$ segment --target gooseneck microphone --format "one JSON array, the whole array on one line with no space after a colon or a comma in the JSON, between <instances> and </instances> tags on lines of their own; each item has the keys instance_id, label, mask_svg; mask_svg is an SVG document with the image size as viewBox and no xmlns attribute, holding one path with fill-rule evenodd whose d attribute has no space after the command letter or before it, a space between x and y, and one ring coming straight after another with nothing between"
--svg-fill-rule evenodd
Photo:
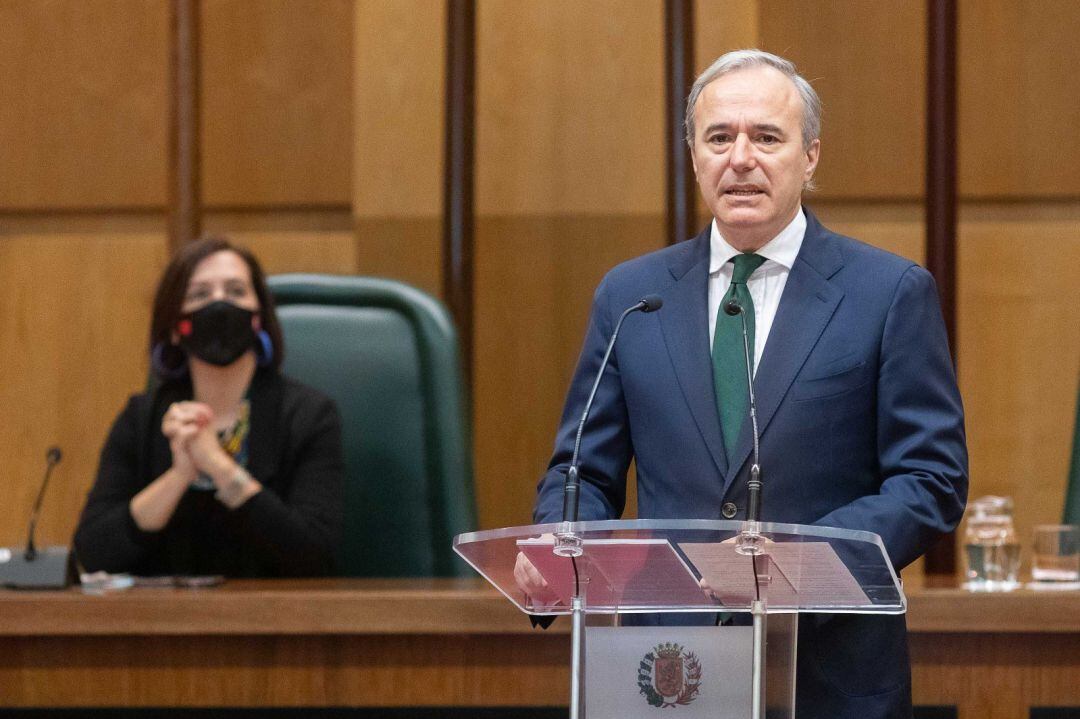
<instances>
[{"instance_id":1,"label":"gooseneck microphone","mask_svg":"<svg viewBox=\"0 0 1080 719\"><path fill-rule=\"evenodd\" d=\"M760 460L759 433L756 414L756 402L753 381L753 374L746 318L744 309L736 298L730 298L723 306L724 312L730 316L739 316L742 322L743 345L748 384L749 402L749 407L753 436L753 460L750 470L750 476L747 484L748 498L747 522L759 522L761 514L761 494L762 486Z\"/></svg>"},{"instance_id":2,"label":"gooseneck microphone","mask_svg":"<svg viewBox=\"0 0 1080 719\"><path fill-rule=\"evenodd\" d=\"M659 295L649 294L622 312L616 324L609 340L577 427L573 452L571 461L564 484L563 523L577 522L578 516L578 509L580 489L579 462L580 447L584 426L588 418L599 385L608 363L623 321L631 314L638 311L645 313L654 312L662 307L663 301ZM556 553L562 556L579 556L581 552L580 545L576 547L565 547L561 553L556 546ZM561 537L566 538L565 531Z\"/></svg>"},{"instance_id":3,"label":"gooseneck microphone","mask_svg":"<svg viewBox=\"0 0 1080 719\"><path fill-rule=\"evenodd\" d=\"M34 542L36 525L51 474L63 456L59 447L50 447L46 454L47 464L45 474L31 512L26 547L20 549L0 547L0 587L19 589L63 589L72 583L74 576L74 566L71 560L71 552L68 546L47 546L39 549Z\"/></svg>"},{"instance_id":4,"label":"gooseneck microphone","mask_svg":"<svg viewBox=\"0 0 1080 719\"><path fill-rule=\"evenodd\" d=\"M47 466L45 471L44 478L33 506L28 531L28 537L24 557L27 562L34 561L37 557L37 550L34 543L35 530L44 496L53 470L63 457L60 447L54 446L48 449L46 455Z\"/></svg>"}]
</instances>

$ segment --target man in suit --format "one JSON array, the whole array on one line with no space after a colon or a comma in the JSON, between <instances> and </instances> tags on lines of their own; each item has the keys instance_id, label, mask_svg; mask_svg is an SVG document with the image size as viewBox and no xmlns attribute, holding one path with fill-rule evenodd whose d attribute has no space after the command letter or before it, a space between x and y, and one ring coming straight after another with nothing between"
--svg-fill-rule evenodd
<instances>
[{"instance_id":1,"label":"man in suit","mask_svg":"<svg viewBox=\"0 0 1080 719\"><path fill-rule=\"evenodd\" d=\"M933 278L915 263L828 231L800 202L820 159L820 103L813 89L785 59L752 49L723 55L696 80L687 105L687 137L699 188L713 216L711 226L694 239L624 263L610 272L597 289L584 346L568 395L549 470L539 484L534 520L540 523L561 520L563 484L572 453L577 422L618 315L648 293L664 299L661 311L628 316L600 385L581 444L581 520L617 518L623 513L628 465L636 461L639 518L745 519L749 458L752 447L740 318L726 316L721 306L733 297L743 306L754 337L751 341L764 473L763 520L867 530L879 534L895 566L906 567L959 522L966 499L967 462L962 409ZM888 719L911 716L910 670L903 616L810 615L800 620L797 705L798 719ZM520 557L516 573L522 587L538 587L544 580Z\"/></svg>"}]
</instances>

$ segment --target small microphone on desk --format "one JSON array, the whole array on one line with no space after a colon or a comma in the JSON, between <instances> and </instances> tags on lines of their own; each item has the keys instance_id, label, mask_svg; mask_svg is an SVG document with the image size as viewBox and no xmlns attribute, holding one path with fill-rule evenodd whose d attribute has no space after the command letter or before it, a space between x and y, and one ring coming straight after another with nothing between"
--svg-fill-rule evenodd
<instances>
[{"instance_id":1,"label":"small microphone on desk","mask_svg":"<svg viewBox=\"0 0 1080 719\"><path fill-rule=\"evenodd\" d=\"M37 556L37 552L34 541L36 526L45 493L52 471L62 458L62 450L54 445L47 450L46 457L47 464L43 481L33 507L29 524L27 542L24 557L27 562L33 562Z\"/></svg>"},{"instance_id":2,"label":"small microphone on desk","mask_svg":"<svg viewBox=\"0 0 1080 719\"><path fill-rule=\"evenodd\" d=\"M753 437L753 459L747 484L748 494L747 523L752 523L737 540L736 550L744 554L759 554L762 550L761 536L757 532L756 526L761 516L761 499L762 481L761 477L759 435L756 413L756 400L754 391L752 363L748 335L748 329L744 309L736 298L732 298L723 304L723 310L728 316L740 316L742 327L744 357L748 383L749 407Z\"/></svg>"},{"instance_id":3,"label":"small microphone on desk","mask_svg":"<svg viewBox=\"0 0 1080 719\"><path fill-rule=\"evenodd\" d=\"M3 552L4 558L0 562L0 585L16 588L63 588L69 584L71 574L69 565L70 551L68 547L62 546L47 547L39 552L34 541L37 523L46 490L53 470L62 458L62 450L54 445L48 449L46 455L46 470L31 512L25 550L21 552Z\"/></svg>"},{"instance_id":4,"label":"small microphone on desk","mask_svg":"<svg viewBox=\"0 0 1080 719\"><path fill-rule=\"evenodd\" d=\"M635 312L650 313L660 309L663 304L662 297L650 293L622 312L613 330L577 427L574 448L571 461L564 484L564 499L562 524L577 522L580 487L579 462L580 446L585 423L588 417L599 385L608 363L622 324L626 317ZM557 542L555 552L561 556L581 556L580 540L567 530L556 532Z\"/></svg>"}]
</instances>

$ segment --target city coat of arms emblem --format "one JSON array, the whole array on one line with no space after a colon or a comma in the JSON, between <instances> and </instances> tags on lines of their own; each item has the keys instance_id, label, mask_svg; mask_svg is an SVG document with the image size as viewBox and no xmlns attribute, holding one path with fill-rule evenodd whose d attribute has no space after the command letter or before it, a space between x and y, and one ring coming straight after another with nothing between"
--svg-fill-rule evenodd
<instances>
[{"instance_id":1,"label":"city coat of arms emblem","mask_svg":"<svg viewBox=\"0 0 1080 719\"><path fill-rule=\"evenodd\" d=\"M638 683L639 691L649 705L660 708L667 708L690 704L699 693L702 679L702 670L700 662L695 654L674 643L660 643L641 659L638 669Z\"/></svg>"}]
</instances>

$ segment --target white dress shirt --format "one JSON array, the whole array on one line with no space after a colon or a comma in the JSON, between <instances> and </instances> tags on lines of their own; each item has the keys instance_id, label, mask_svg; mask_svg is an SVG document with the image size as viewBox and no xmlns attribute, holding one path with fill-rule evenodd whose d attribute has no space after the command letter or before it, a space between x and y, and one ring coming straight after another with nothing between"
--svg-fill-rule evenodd
<instances>
[{"instance_id":1,"label":"white dress shirt","mask_svg":"<svg viewBox=\"0 0 1080 719\"><path fill-rule=\"evenodd\" d=\"M747 280L747 288L753 301L755 314L754 361L755 374L760 362L788 276L802 244L807 224L801 205L795 218L776 236L755 253L767 259ZM714 219L711 230L708 299L709 337L711 349L715 333L717 314L722 299L730 287L734 266L730 260L740 253L722 238Z\"/></svg>"}]
</instances>

